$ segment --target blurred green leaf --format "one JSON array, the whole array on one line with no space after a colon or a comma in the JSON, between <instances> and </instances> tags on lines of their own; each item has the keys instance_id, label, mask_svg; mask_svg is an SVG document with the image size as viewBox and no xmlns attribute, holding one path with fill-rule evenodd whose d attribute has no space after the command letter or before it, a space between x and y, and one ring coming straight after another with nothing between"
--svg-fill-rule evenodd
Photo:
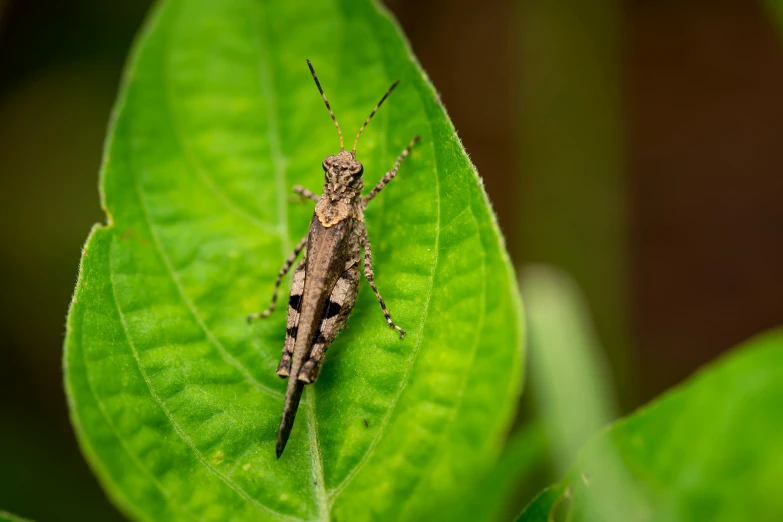
<instances>
[{"instance_id":1,"label":"blurred green leaf","mask_svg":"<svg viewBox=\"0 0 783 522\"><path fill-rule=\"evenodd\" d=\"M783 519L783 499L778 490L783 478L783 417L780 413L783 402L783 329L757 337L745 343L735 352L708 367L690 380L594 438L582 451L577 463L559 487L567 496L557 511L566 513L569 520L616 520L631 521L666 520L728 522L746 520L775 522ZM563 496L545 495L529 506L521 520L546 521L549 512ZM617 458L621 460L623 477L605 466ZM618 493L618 484L631 493Z\"/></svg>"},{"instance_id":2,"label":"blurred green leaf","mask_svg":"<svg viewBox=\"0 0 783 522\"><path fill-rule=\"evenodd\" d=\"M28 519L22 518L15 515L2 510L0 510L0 522L33 522Z\"/></svg>"},{"instance_id":3,"label":"blurred green leaf","mask_svg":"<svg viewBox=\"0 0 783 522\"><path fill-rule=\"evenodd\" d=\"M518 260L524 263L546 263L566 270L584 292L599 336L612 367L621 404L628 409L636 404L633 396L636 391L630 356L633 352L629 318L628 217L626 209L627 171L624 155L623 78L623 3L619 0L525 0L518 2L520 58L520 155Z\"/></svg>"},{"instance_id":4,"label":"blurred green leaf","mask_svg":"<svg viewBox=\"0 0 783 522\"><path fill-rule=\"evenodd\" d=\"M546 451L544 432L538 424L530 423L517 431L509 438L495 466L487 469L484 473L476 476L470 480L470 490L465 494L451 498L446 506L433 505L431 510L421 520L458 520L487 522L508 520L507 512L516 513L519 509L518 499L521 488L541 464Z\"/></svg>"},{"instance_id":5,"label":"blurred green leaf","mask_svg":"<svg viewBox=\"0 0 783 522\"><path fill-rule=\"evenodd\" d=\"M472 480L494 464L520 388L520 309L513 274L485 194L450 122L393 20L370 0L324 2L239 0L172 0L161 4L151 17L131 60L107 147L101 185L109 225L95 228L84 250L79 280L68 320L65 367L72 419L83 449L110 496L132 518L143 520L409 520L470 488ZM274 447L285 383L274 374L285 333L283 312L250 328L244 316L266 306L278 267L307 230L313 207L289 201L293 184L319 189L322 157L337 151L337 135L304 63L311 57L348 140L395 78L403 81L362 137L358 150L368 184L376 182L415 133L423 138L394 181L367 210L366 219L375 255L376 279L397 322L409 331L403 342L386 325L372 293L364 284L348 328L331 348L319 382L308 387L285 455L276 461Z\"/></svg>"},{"instance_id":6,"label":"blurred green leaf","mask_svg":"<svg viewBox=\"0 0 783 522\"><path fill-rule=\"evenodd\" d=\"M593 330L587 304L577 285L568 275L554 267L536 265L527 267L521 273L520 286L525 301L528 330L530 389L535 399L537 416L546 432L559 477L565 472L576 457L578 451L590 437L615 417L615 410L609 371L598 341Z\"/></svg>"},{"instance_id":7,"label":"blurred green leaf","mask_svg":"<svg viewBox=\"0 0 783 522\"><path fill-rule=\"evenodd\" d=\"M544 490L535 497L518 518L516 522L537 522L542 520L548 522L554 521L559 507L563 501L567 500L566 495L564 495L565 489L562 485L555 485Z\"/></svg>"},{"instance_id":8,"label":"blurred green leaf","mask_svg":"<svg viewBox=\"0 0 783 522\"><path fill-rule=\"evenodd\" d=\"M773 20L777 25L779 31L783 34L783 0L765 0L763 3L767 8Z\"/></svg>"}]
</instances>

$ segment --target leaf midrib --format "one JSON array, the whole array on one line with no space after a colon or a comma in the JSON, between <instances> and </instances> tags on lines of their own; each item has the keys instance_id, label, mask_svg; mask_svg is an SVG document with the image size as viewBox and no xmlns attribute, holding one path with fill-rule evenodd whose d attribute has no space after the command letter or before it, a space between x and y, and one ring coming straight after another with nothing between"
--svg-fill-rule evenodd
<instances>
[{"instance_id":1,"label":"leaf midrib","mask_svg":"<svg viewBox=\"0 0 783 522\"><path fill-rule=\"evenodd\" d=\"M267 135L272 155L276 183L278 216L278 233L281 237L282 258L286 259L292 249L289 233L289 221L287 199L288 189L286 171L287 160L283 154L278 135L278 103L272 80L271 62L262 40L262 33L258 29L259 19L267 20L258 13L252 0L246 0L252 21L254 41L260 57L259 64L259 81L268 102L268 116ZM315 502L320 520L328 522L330 518L330 507L326 498L323 468L323 461L319 438L316 412L315 389L309 389L305 405L307 412L308 435L315 486ZM267 30L264 34L270 34Z\"/></svg>"},{"instance_id":2,"label":"leaf midrib","mask_svg":"<svg viewBox=\"0 0 783 522\"><path fill-rule=\"evenodd\" d=\"M426 323L430 310L430 305L434 287L435 276L439 259L440 234L441 230L441 198L437 157L434 142L430 140L434 162L434 172L437 214L434 249L434 257L431 270L429 287L427 291L424 306L424 312L421 322L421 332L410 359L410 363L406 368L403 378L399 386L395 397L380 425L367 450L357 464L345 477L340 483L328 492L330 506L334 505L337 499L349 484L358 474L373 454L384 431L410 378L410 374L416 362L424 337ZM433 137L431 118L426 118L430 137ZM423 102L421 94L416 90Z\"/></svg>"}]
</instances>

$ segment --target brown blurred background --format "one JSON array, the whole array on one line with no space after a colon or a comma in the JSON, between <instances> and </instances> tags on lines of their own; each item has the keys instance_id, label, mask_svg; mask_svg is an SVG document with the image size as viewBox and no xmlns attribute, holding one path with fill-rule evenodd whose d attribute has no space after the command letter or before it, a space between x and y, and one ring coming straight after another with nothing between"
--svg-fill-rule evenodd
<instances>
[{"instance_id":1,"label":"brown blurred background","mask_svg":"<svg viewBox=\"0 0 783 522\"><path fill-rule=\"evenodd\" d=\"M584 288L617 382L620 403L626 411L652 398L740 340L783 321L783 37L763 3L746 0L593 0L481 0L389 0L424 68L428 71L485 183L516 263L549 262L567 269ZM65 315L76 276L80 249L92 223L103 220L97 197L97 176L104 133L126 52L150 2L144 0L0 0L0 336L0 507L39 520L118 520L80 455L68 422L59 368Z\"/></svg>"}]
</instances>

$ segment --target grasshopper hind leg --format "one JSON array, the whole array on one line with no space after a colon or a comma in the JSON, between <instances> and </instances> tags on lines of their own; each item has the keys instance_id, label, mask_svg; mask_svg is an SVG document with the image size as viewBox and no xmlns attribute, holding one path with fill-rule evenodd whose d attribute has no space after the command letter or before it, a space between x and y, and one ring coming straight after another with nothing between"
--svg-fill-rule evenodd
<instances>
[{"instance_id":1,"label":"grasshopper hind leg","mask_svg":"<svg viewBox=\"0 0 783 522\"><path fill-rule=\"evenodd\" d=\"M304 288L305 276L305 260L303 259L298 265L294 273L290 294L288 308L286 326L286 336L281 358L277 370L277 374L282 378L288 377L290 373L293 351L297 333L301 307L301 299Z\"/></svg>"},{"instance_id":2,"label":"grasshopper hind leg","mask_svg":"<svg viewBox=\"0 0 783 522\"><path fill-rule=\"evenodd\" d=\"M358 266L354 265L341 275L331 293L320 322L318 334L308 356L299 373L298 380L308 384L313 383L317 379L324 360L324 356L328 348L343 328L354 306L356 300L360 275Z\"/></svg>"}]
</instances>

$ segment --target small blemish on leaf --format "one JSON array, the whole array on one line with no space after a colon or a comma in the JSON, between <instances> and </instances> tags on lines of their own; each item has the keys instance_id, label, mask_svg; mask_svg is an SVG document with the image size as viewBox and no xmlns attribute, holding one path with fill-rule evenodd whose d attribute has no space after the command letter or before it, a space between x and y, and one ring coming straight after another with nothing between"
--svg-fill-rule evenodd
<instances>
[{"instance_id":1,"label":"small blemish on leaf","mask_svg":"<svg viewBox=\"0 0 783 522\"><path fill-rule=\"evenodd\" d=\"M136 238L140 243L146 246L150 246L151 245L150 241L143 237L137 234L134 229L130 228L124 233L119 236L123 240L127 240L132 238Z\"/></svg>"},{"instance_id":2,"label":"small blemish on leaf","mask_svg":"<svg viewBox=\"0 0 783 522\"><path fill-rule=\"evenodd\" d=\"M216 465L217 465L223 462L225 456L223 451L221 450L217 450L210 458L211 462Z\"/></svg>"},{"instance_id":3,"label":"small blemish on leaf","mask_svg":"<svg viewBox=\"0 0 783 522\"><path fill-rule=\"evenodd\" d=\"M243 465L243 470L247 471L248 470L250 469L251 465L250 463L245 463L247 464Z\"/></svg>"}]
</instances>

